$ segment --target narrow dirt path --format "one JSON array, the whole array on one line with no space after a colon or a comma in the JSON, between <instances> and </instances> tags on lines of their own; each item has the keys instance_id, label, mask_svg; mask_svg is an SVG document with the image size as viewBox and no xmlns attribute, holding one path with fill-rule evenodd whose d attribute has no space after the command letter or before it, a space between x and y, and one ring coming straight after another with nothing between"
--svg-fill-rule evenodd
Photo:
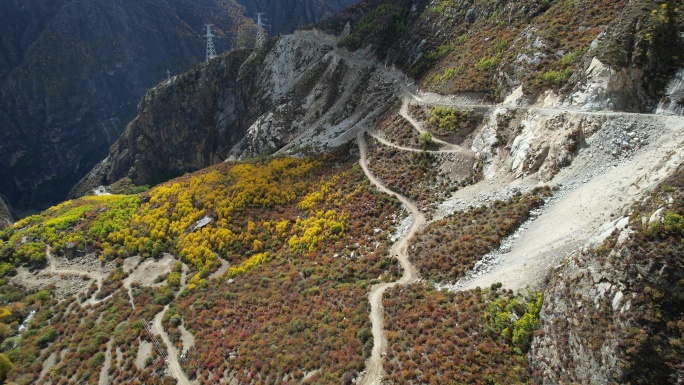
<instances>
[{"instance_id":1,"label":"narrow dirt path","mask_svg":"<svg viewBox=\"0 0 684 385\"><path fill-rule=\"evenodd\" d=\"M171 375L176 379L178 384L183 385L190 385L191 383L182 369L178 359L179 355L177 349L168 336L162 325L162 319L169 307L167 304L164 309L155 316L151 329L154 334L160 334L163 342L167 347L168 351L168 356L167 363Z\"/></svg>"},{"instance_id":2,"label":"narrow dirt path","mask_svg":"<svg viewBox=\"0 0 684 385\"><path fill-rule=\"evenodd\" d=\"M129 302L134 310L135 306L133 299L131 283L135 281L148 286L153 284L153 279L160 273L167 271L171 271L171 265L176 263L176 259L170 254L166 254L161 260L157 261L148 260L137 266L124 281L123 285L129 296ZM160 335L163 342L167 347L167 356L166 363L169 369L169 374L181 385L189 385L193 384L182 369L180 365L178 350L170 339L162 324L162 319L169 308L168 304L154 317L150 330L155 335ZM176 299L179 293L187 286L187 281L188 269L187 265L183 264L181 275L181 285L176 295ZM184 345L194 345L194 337L189 333L183 336ZM163 266L167 266L166 270Z\"/></svg>"},{"instance_id":3,"label":"narrow dirt path","mask_svg":"<svg viewBox=\"0 0 684 385\"><path fill-rule=\"evenodd\" d=\"M587 116L626 117L651 117L656 116L652 113L629 112L619 111L599 110L595 111L580 109L572 106L564 107L565 106L552 107L533 105L497 104L454 100L455 95L441 95L433 93L423 93L419 96L409 93L408 96L422 105L429 106L438 106L460 108L475 108L488 109L505 108L510 110L535 112L541 115L551 115L561 113L573 114Z\"/></svg>"},{"instance_id":4,"label":"narrow dirt path","mask_svg":"<svg viewBox=\"0 0 684 385\"><path fill-rule=\"evenodd\" d=\"M49 372L51 368L55 366L56 362L57 353L53 351L48 357L42 364L42 368L41 372L39 376L39 379L44 379L45 377Z\"/></svg>"},{"instance_id":5,"label":"narrow dirt path","mask_svg":"<svg viewBox=\"0 0 684 385\"><path fill-rule=\"evenodd\" d=\"M428 132L423 128L422 124L417 121L409 114L408 109L409 104L412 99L415 100L415 96L405 93L400 111L400 115L406 120L421 134ZM444 141L433 136L432 141L444 147L448 150L456 151L461 150L461 147Z\"/></svg>"},{"instance_id":6,"label":"narrow dirt path","mask_svg":"<svg viewBox=\"0 0 684 385\"><path fill-rule=\"evenodd\" d=\"M106 347L105 360L99 375L98 385L106 385L110 383L109 372L112 362L112 354L111 352L113 344L113 338L107 342Z\"/></svg>"},{"instance_id":7,"label":"narrow dirt path","mask_svg":"<svg viewBox=\"0 0 684 385\"><path fill-rule=\"evenodd\" d=\"M449 154L460 153L470 155L474 155L474 151L455 145L451 144L449 145L450 149L434 150L426 150L415 148L404 147L391 142L374 132L368 132L368 134L382 144L386 146L394 148L401 151L421 153L445 154Z\"/></svg>"},{"instance_id":8,"label":"narrow dirt path","mask_svg":"<svg viewBox=\"0 0 684 385\"><path fill-rule=\"evenodd\" d=\"M367 165L366 144L363 131L356 135L360 151L360 165L371 182L381 191L389 195L393 195L403 203L411 213L413 220L410 228L392 247L390 251L391 255L399 260L404 272L400 280L393 282L373 285L369 294L369 300L371 307L370 317L372 325L372 332L374 343L371 355L366 364L366 373L358 383L362 385L371 384L380 384L383 376L383 357L386 353L387 344L385 336L382 298L386 289L398 285L403 285L415 282L418 278L417 269L410 262L408 256L408 242L425 223L425 217L410 200L388 189L372 175Z\"/></svg>"},{"instance_id":9,"label":"narrow dirt path","mask_svg":"<svg viewBox=\"0 0 684 385\"><path fill-rule=\"evenodd\" d=\"M230 267L230 263L227 261L221 258L219 258L221 265L217 271L212 274L208 277L209 280L219 278L217 277L222 277L225 273Z\"/></svg>"}]
</instances>

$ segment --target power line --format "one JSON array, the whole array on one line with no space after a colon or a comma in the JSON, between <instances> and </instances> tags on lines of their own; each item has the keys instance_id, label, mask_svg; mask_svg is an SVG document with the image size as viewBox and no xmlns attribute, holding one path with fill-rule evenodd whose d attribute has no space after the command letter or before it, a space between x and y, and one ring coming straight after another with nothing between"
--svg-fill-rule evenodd
<instances>
[{"instance_id":1,"label":"power line","mask_svg":"<svg viewBox=\"0 0 684 385\"><path fill-rule=\"evenodd\" d=\"M257 28L256 41L256 47L257 49L261 49L264 45L266 40L266 35L264 27L268 26L262 22L267 20L263 19L262 21L262 15L265 15L265 13L256 13L257 18L257 22L256 24Z\"/></svg>"},{"instance_id":2,"label":"power line","mask_svg":"<svg viewBox=\"0 0 684 385\"><path fill-rule=\"evenodd\" d=\"M211 29L213 25L214 24L205 24L206 28L207 28L205 37L206 39L207 44L206 51L206 60L207 62L215 57L216 57L216 52L214 44L213 39L216 36L212 34L212 33Z\"/></svg>"}]
</instances>

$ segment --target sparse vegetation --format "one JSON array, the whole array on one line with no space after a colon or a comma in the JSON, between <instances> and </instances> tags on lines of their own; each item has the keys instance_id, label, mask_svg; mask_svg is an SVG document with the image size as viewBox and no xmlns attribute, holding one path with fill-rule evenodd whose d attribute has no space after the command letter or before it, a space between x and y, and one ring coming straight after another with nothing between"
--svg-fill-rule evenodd
<instances>
[{"instance_id":1,"label":"sparse vegetation","mask_svg":"<svg viewBox=\"0 0 684 385\"><path fill-rule=\"evenodd\" d=\"M522 222L528 218L531 210L542 205L545 197L551 193L549 187L535 189L532 193L525 194L518 193L507 202L495 201L490 208L484 206L464 212L458 212L450 215L442 220L429 225L411 241L412 249L411 259L418 268L422 276L427 279L439 282L445 281L452 282L456 281L464 275L482 256L498 247L502 239L513 232Z\"/></svg>"},{"instance_id":2,"label":"sparse vegetation","mask_svg":"<svg viewBox=\"0 0 684 385\"><path fill-rule=\"evenodd\" d=\"M447 174L440 169L439 165L443 160L448 158L452 154L438 154L427 152L407 152L383 145L372 139L367 141L369 146L369 166L373 174L382 181L386 186L416 202L419 207L429 212L451 192L474 181L475 175L464 176L461 180L454 180ZM423 148L428 147L433 140L427 141L427 135L421 143L419 138L418 143Z\"/></svg>"},{"instance_id":3,"label":"sparse vegetation","mask_svg":"<svg viewBox=\"0 0 684 385\"><path fill-rule=\"evenodd\" d=\"M552 289L549 294L557 298L555 305L543 306L545 315L540 325L544 338L537 341L537 354L553 340L560 355L572 357L572 350L582 349L588 357L606 356L613 362L603 373L612 376L611 383L673 383L684 368L684 348L680 337L684 331L684 301L679 293L684 292L684 282L681 278L684 271L684 244L682 240L684 229L684 167L680 165L677 171L650 194L629 210L629 237L615 233L594 250L585 250L572 256L550 279ZM537 377L541 380L555 380L544 376L551 370L558 370L555 378L565 381L584 382L588 375L582 371L586 366L575 359L567 359L555 366L541 361L536 362ZM594 278L602 276L604 291L596 285ZM566 343L570 338L574 338L573 347ZM661 214L651 218L658 208ZM627 282L626 286L620 286L618 282Z\"/></svg>"},{"instance_id":4,"label":"sparse vegetation","mask_svg":"<svg viewBox=\"0 0 684 385\"><path fill-rule=\"evenodd\" d=\"M460 131L472 132L475 127L483 121L483 114L477 112L472 109L461 110L454 108L437 106L430 109L427 122L426 128L437 135L446 136L454 134Z\"/></svg>"},{"instance_id":5,"label":"sparse vegetation","mask_svg":"<svg viewBox=\"0 0 684 385\"><path fill-rule=\"evenodd\" d=\"M418 141L419 132L405 119L395 111L390 110L390 111L383 115L377 124L378 129L383 132L386 138L393 143L404 147L413 148L419 148Z\"/></svg>"},{"instance_id":6,"label":"sparse vegetation","mask_svg":"<svg viewBox=\"0 0 684 385\"><path fill-rule=\"evenodd\" d=\"M427 150L429 147L433 142L432 134L429 132L425 132L418 136L418 141L420 145L423 150Z\"/></svg>"}]
</instances>

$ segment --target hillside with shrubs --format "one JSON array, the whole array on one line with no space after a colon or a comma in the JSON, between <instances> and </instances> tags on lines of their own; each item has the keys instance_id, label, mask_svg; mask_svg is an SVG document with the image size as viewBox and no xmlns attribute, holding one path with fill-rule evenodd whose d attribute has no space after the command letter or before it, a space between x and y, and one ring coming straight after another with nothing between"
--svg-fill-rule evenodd
<instances>
[{"instance_id":1,"label":"hillside with shrubs","mask_svg":"<svg viewBox=\"0 0 684 385\"><path fill-rule=\"evenodd\" d=\"M684 135L678 92L684 92L681 52L684 47L682 6L675 0L649 1L527 0L364 0L307 30L267 39L263 46L235 49L149 90L122 139L112 148L123 163L106 158L74 189L74 198L38 212L6 215L0 230L0 383L49 385L152 384L169 385L432 384L677 384L684 377ZM658 98L668 106L651 114Z\"/></svg>"},{"instance_id":2,"label":"hillside with shrubs","mask_svg":"<svg viewBox=\"0 0 684 385\"><path fill-rule=\"evenodd\" d=\"M16 383L58 383L74 381L96 384L106 355L114 357L118 365L108 368L110 383L167 383L170 379L154 349L142 369L135 364L139 346L150 341L142 325L171 304L163 320L178 343L177 328L182 325L194 335L196 342L183 364L189 378L204 383L214 378L234 377L243 382L301 380L306 373L320 371L320 381L335 382L357 375L372 347L366 303L362 299L369 286L397 276L396 262L388 257L388 241L401 214L395 200L379 194L365 179L354 158L346 156L349 146L324 156L301 158L281 157L249 163L227 163L181 177L139 194L91 196L69 201L29 217L2 232L2 292L7 293L3 322L2 356L13 364L6 376ZM50 263L49 258L66 259L70 252L74 258L94 259L103 264L113 261L117 267L98 285L93 283L85 293L60 299L50 287L32 294L22 291L12 276L25 269L40 270ZM131 271L123 270L131 256L140 256L142 261L157 259L170 252L189 270L175 269L148 286L133 282L129 290L124 283ZM208 276L226 261L231 267L216 279ZM19 330L19 322L32 314L30 331ZM41 373L42 363L51 358L54 366L49 373Z\"/></svg>"},{"instance_id":3,"label":"hillside with shrubs","mask_svg":"<svg viewBox=\"0 0 684 385\"><path fill-rule=\"evenodd\" d=\"M394 1L382 0L366 0L317 25L328 32L339 33L348 22L352 32L339 43L351 50L371 49L381 62L394 64L415 79L424 90L442 94L469 93L495 101L500 101L518 87L527 95L533 98L548 90L569 92L581 80L593 57L619 70L633 68L643 69L643 76L636 75L634 87L643 90L633 108L647 110L658 99L668 80L684 62L684 55L670 55L671 49L684 50L684 41L681 37L684 19L681 3L675 0L652 1L590 0L499 1L481 0Z\"/></svg>"}]
</instances>

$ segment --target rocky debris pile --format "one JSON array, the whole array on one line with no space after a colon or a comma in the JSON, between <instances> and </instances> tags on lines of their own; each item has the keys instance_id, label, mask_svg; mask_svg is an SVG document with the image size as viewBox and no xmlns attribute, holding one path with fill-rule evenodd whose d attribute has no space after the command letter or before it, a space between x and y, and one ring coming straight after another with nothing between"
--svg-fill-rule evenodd
<instances>
[{"instance_id":1,"label":"rocky debris pile","mask_svg":"<svg viewBox=\"0 0 684 385\"><path fill-rule=\"evenodd\" d=\"M54 266L56 271L71 271L87 273L100 272L105 275L116 268L114 261L108 261L104 264L102 264L95 254L87 254L83 256L79 254L78 258L71 258L73 259L57 257L54 258Z\"/></svg>"},{"instance_id":2,"label":"rocky debris pile","mask_svg":"<svg viewBox=\"0 0 684 385\"><path fill-rule=\"evenodd\" d=\"M655 128L655 124L648 124L621 117L617 117L606 122L598 132L594 136L591 142L594 151L601 151L612 156L614 158L620 160L630 157L638 150L647 144L649 139L649 133Z\"/></svg>"},{"instance_id":3,"label":"rocky debris pile","mask_svg":"<svg viewBox=\"0 0 684 385\"><path fill-rule=\"evenodd\" d=\"M654 136L659 124L654 120L636 119L629 116L616 116L605 121L596 132L589 132L585 141L580 147L574 160L576 167L567 167L559 172L549 183L554 186L554 194L546 200L544 205L530 213L530 218L513 234L503 240L499 249L484 256L466 276L457 282L439 286L453 290L460 290L474 279L490 272L495 267L503 262L514 244L525 232L533 221L571 192L575 191L583 185L626 163L643 147L649 144L649 137ZM483 205L487 206L498 200L506 200L516 193L528 191L537 185L534 177L528 177L515 187L505 184L500 189L496 179L479 183L488 183L493 186L482 193L448 200L440 205L438 213L443 216L455 211L463 211Z\"/></svg>"},{"instance_id":4,"label":"rocky debris pile","mask_svg":"<svg viewBox=\"0 0 684 385\"><path fill-rule=\"evenodd\" d=\"M41 290L49 286L54 286L56 298L62 299L85 292L88 288L92 281L88 275L69 274L61 273L51 273L46 270L40 270L33 273L20 267L16 276L11 278L12 282L23 286L30 290Z\"/></svg>"},{"instance_id":5,"label":"rocky debris pile","mask_svg":"<svg viewBox=\"0 0 684 385\"><path fill-rule=\"evenodd\" d=\"M481 194L475 194L467 198L454 198L448 199L440 204L437 209L435 217L440 218L457 211L465 211L482 206L487 206L497 201L505 201L509 199L518 192L524 193L530 190L535 186L529 185L531 186L519 187L509 187L491 190ZM493 183L484 181L478 183Z\"/></svg>"}]
</instances>

